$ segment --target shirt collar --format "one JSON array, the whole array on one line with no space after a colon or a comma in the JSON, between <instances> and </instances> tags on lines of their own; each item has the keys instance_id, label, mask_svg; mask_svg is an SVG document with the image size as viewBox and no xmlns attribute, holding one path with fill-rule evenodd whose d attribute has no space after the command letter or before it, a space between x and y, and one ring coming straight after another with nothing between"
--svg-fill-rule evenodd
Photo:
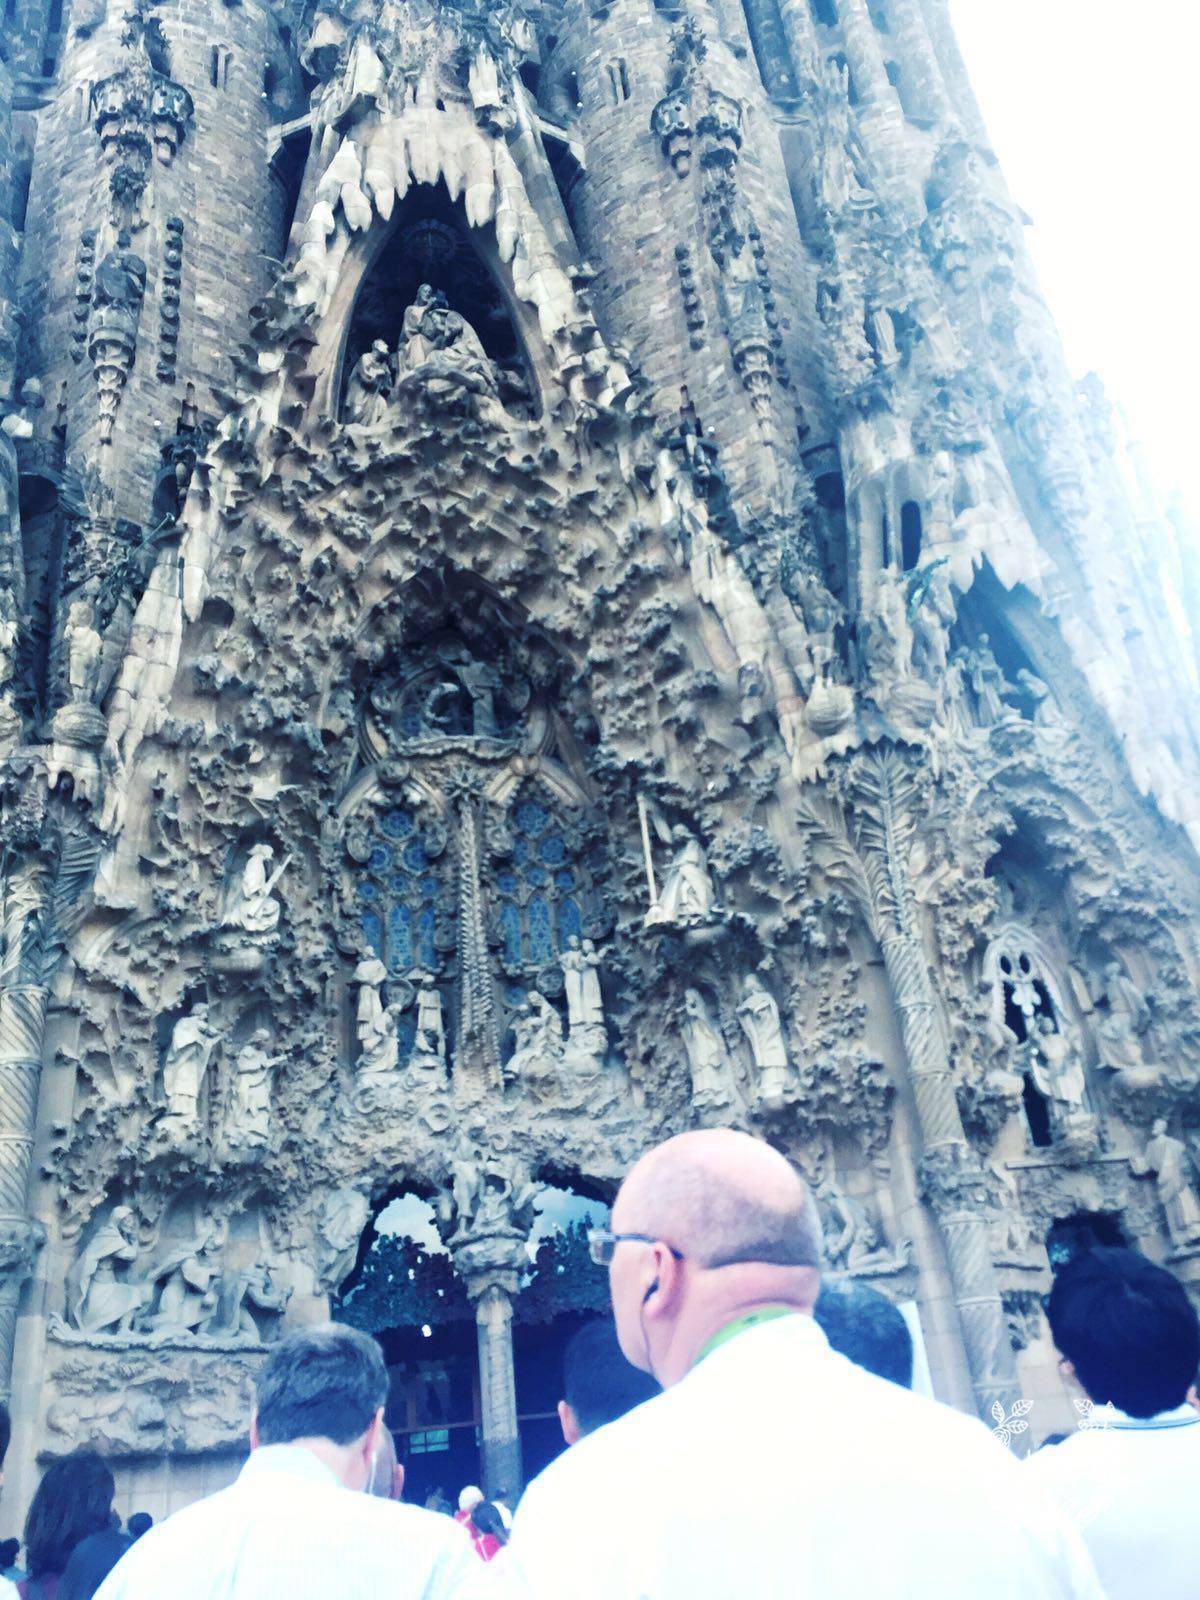
<instances>
[{"instance_id":1,"label":"shirt collar","mask_svg":"<svg viewBox=\"0 0 1200 1600\"><path fill-rule=\"evenodd\" d=\"M1149 1431L1169 1429L1200 1424L1200 1413L1190 1404L1186 1402L1179 1406L1145 1418L1130 1416L1114 1406L1111 1407L1111 1419L1104 1425L1116 1429L1135 1431Z\"/></svg>"},{"instance_id":2,"label":"shirt collar","mask_svg":"<svg viewBox=\"0 0 1200 1600\"><path fill-rule=\"evenodd\" d=\"M335 1473L310 1450L301 1445L289 1444L271 1444L253 1450L241 1470L240 1479L253 1478L273 1474L303 1479L332 1486L344 1487Z\"/></svg>"}]
</instances>

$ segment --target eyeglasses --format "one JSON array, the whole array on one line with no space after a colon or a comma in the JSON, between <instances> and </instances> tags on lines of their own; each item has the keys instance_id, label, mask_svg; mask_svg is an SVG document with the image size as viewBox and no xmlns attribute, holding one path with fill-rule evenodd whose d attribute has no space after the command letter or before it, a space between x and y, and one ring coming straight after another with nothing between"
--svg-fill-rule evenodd
<instances>
[{"instance_id":1,"label":"eyeglasses","mask_svg":"<svg viewBox=\"0 0 1200 1600\"><path fill-rule=\"evenodd\" d=\"M616 1246L623 1241L653 1244L664 1244L676 1260L684 1260L683 1253L668 1245L662 1240L650 1235L632 1232L614 1233L605 1229L594 1228L589 1230L587 1237L590 1257L594 1263L600 1266L609 1266L614 1258Z\"/></svg>"}]
</instances>

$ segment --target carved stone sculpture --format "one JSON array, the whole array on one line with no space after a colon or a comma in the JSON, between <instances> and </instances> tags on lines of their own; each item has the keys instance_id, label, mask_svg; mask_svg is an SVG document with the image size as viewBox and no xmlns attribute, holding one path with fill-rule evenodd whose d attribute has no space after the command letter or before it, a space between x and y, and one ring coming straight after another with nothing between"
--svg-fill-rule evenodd
<instances>
[{"instance_id":1,"label":"carved stone sculpture","mask_svg":"<svg viewBox=\"0 0 1200 1600\"><path fill-rule=\"evenodd\" d=\"M200 1218L192 1238L168 1252L151 1271L146 1281L152 1290L158 1286L158 1304L140 1319L148 1331L162 1337L185 1338L196 1332L216 1308L216 1281L221 1270L223 1250L228 1238L228 1223L207 1212Z\"/></svg>"},{"instance_id":2,"label":"carved stone sculpture","mask_svg":"<svg viewBox=\"0 0 1200 1600\"><path fill-rule=\"evenodd\" d=\"M824 1232L826 1261L830 1267L843 1269L852 1274L868 1276L886 1274L900 1270L907 1264L912 1245L907 1240L897 1252L889 1247L881 1228L868 1205L858 1197L845 1194L829 1176L815 1190Z\"/></svg>"},{"instance_id":3,"label":"carved stone sculpture","mask_svg":"<svg viewBox=\"0 0 1200 1600\"><path fill-rule=\"evenodd\" d=\"M74 1275L73 1293L68 1297L67 1316L70 1323L84 1333L124 1332L130 1329L148 1294L147 1286L133 1279L129 1269L139 1256L136 1216L131 1207L120 1205L115 1208L80 1256Z\"/></svg>"},{"instance_id":4,"label":"carved stone sculpture","mask_svg":"<svg viewBox=\"0 0 1200 1600\"><path fill-rule=\"evenodd\" d=\"M416 1028L411 1059L414 1066L430 1069L444 1069L446 1065L446 1042L441 993L436 986L434 974L418 970L409 976L416 985Z\"/></svg>"},{"instance_id":5,"label":"carved stone sculpture","mask_svg":"<svg viewBox=\"0 0 1200 1600\"><path fill-rule=\"evenodd\" d=\"M690 988L685 991L683 1003L684 1017L681 1033L691 1075L693 1104L701 1111L728 1106L731 1100L726 1047L705 999L697 989Z\"/></svg>"},{"instance_id":6,"label":"carved stone sculpture","mask_svg":"<svg viewBox=\"0 0 1200 1600\"><path fill-rule=\"evenodd\" d=\"M657 901L648 914L646 920L648 925L665 924L681 926L712 921L716 907L716 896L704 849L699 840L682 824L673 829L674 854Z\"/></svg>"},{"instance_id":7,"label":"carved stone sculpture","mask_svg":"<svg viewBox=\"0 0 1200 1600\"><path fill-rule=\"evenodd\" d=\"M384 420L388 411L390 394L394 383L392 357L385 342L377 340L359 357L347 386L345 402L345 421L372 427Z\"/></svg>"},{"instance_id":8,"label":"carved stone sculpture","mask_svg":"<svg viewBox=\"0 0 1200 1600\"><path fill-rule=\"evenodd\" d=\"M568 1034L565 1052L577 1067L585 1062L598 1064L603 1057L607 1046L607 1034L600 980L600 958L591 939L581 940L573 935L568 938L567 947L560 955L559 962L563 975L568 1015Z\"/></svg>"},{"instance_id":9,"label":"carved stone sculpture","mask_svg":"<svg viewBox=\"0 0 1200 1600\"><path fill-rule=\"evenodd\" d=\"M237 1053L225 1138L226 1147L233 1151L262 1149L270 1142L272 1074L285 1057L268 1055L266 1048L272 1038L268 1028L258 1028Z\"/></svg>"},{"instance_id":10,"label":"carved stone sculpture","mask_svg":"<svg viewBox=\"0 0 1200 1600\"><path fill-rule=\"evenodd\" d=\"M201 1336L222 1340L243 1341L256 1344L262 1342L262 1331L250 1308L256 1310L272 1321L285 1311L291 1296L291 1288L276 1284L267 1265L258 1265L250 1268L222 1269L212 1290L213 1307L200 1325Z\"/></svg>"},{"instance_id":11,"label":"carved stone sculpture","mask_svg":"<svg viewBox=\"0 0 1200 1600\"><path fill-rule=\"evenodd\" d=\"M1057 1137L1064 1137L1082 1118L1090 1120L1086 1108L1086 1082L1081 1051L1074 1035L1056 1027L1052 1018L1043 1016L1038 1019L1036 1032L1030 1043L1030 1071L1035 1086L1048 1102L1052 1128Z\"/></svg>"},{"instance_id":12,"label":"carved stone sculpture","mask_svg":"<svg viewBox=\"0 0 1200 1600\"><path fill-rule=\"evenodd\" d=\"M72 701L90 702L95 694L102 647L101 637L93 625L92 606L86 600L75 600L69 606L65 640L67 655L67 680Z\"/></svg>"},{"instance_id":13,"label":"carved stone sculpture","mask_svg":"<svg viewBox=\"0 0 1200 1600\"><path fill-rule=\"evenodd\" d=\"M115 244L102 258L95 270L91 298L91 315L88 330L88 349L99 394L101 444L111 444L116 414L123 389L135 356L138 324L145 291L147 272L144 261L132 250L130 233L122 229Z\"/></svg>"},{"instance_id":14,"label":"carved stone sculpture","mask_svg":"<svg viewBox=\"0 0 1200 1600\"><path fill-rule=\"evenodd\" d=\"M531 990L512 1024L515 1048L504 1068L504 1075L507 1082L536 1081L555 1078L563 1053L563 1027L558 1013L546 998L536 990Z\"/></svg>"},{"instance_id":15,"label":"carved stone sculpture","mask_svg":"<svg viewBox=\"0 0 1200 1600\"><path fill-rule=\"evenodd\" d=\"M257 842L251 846L247 859L232 893L223 920L223 926L243 929L254 935L268 935L274 932L278 924L281 907L280 902L272 893L290 862L288 857L272 872L274 849L269 843Z\"/></svg>"},{"instance_id":16,"label":"carved stone sculpture","mask_svg":"<svg viewBox=\"0 0 1200 1600\"><path fill-rule=\"evenodd\" d=\"M172 1139L180 1142L194 1131L197 1119L199 1098L219 1036L209 1022L208 1004L200 1003L174 1025L163 1068L166 1113L162 1125Z\"/></svg>"},{"instance_id":17,"label":"carved stone sculpture","mask_svg":"<svg viewBox=\"0 0 1200 1600\"><path fill-rule=\"evenodd\" d=\"M1126 1072L1145 1068L1146 1064L1141 1040L1149 1024L1150 1014L1145 997L1116 961L1110 961L1104 968L1104 988L1101 998L1107 1010L1095 1029L1099 1065L1115 1072Z\"/></svg>"},{"instance_id":18,"label":"carved stone sculpture","mask_svg":"<svg viewBox=\"0 0 1200 1600\"><path fill-rule=\"evenodd\" d=\"M398 397L419 393L434 407L463 407L485 420L503 419L495 371L475 331L460 314L450 309L443 293L424 283L404 315L397 358L397 376L394 393Z\"/></svg>"},{"instance_id":19,"label":"carved stone sculpture","mask_svg":"<svg viewBox=\"0 0 1200 1600\"><path fill-rule=\"evenodd\" d=\"M1166 1118L1159 1118L1153 1123L1151 1136L1141 1156L1132 1158L1131 1165L1135 1173L1155 1175L1159 1200L1163 1208L1172 1245L1177 1253L1200 1248L1200 1178L1193 1155L1184 1142L1168 1133Z\"/></svg>"},{"instance_id":20,"label":"carved stone sculpture","mask_svg":"<svg viewBox=\"0 0 1200 1600\"><path fill-rule=\"evenodd\" d=\"M314 1262L318 1286L326 1290L336 1289L353 1265L362 1233L370 1213L369 1201L359 1190L344 1185L329 1193L322 1203L316 1223L313 1244Z\"/></svg>"},{"instance_id":21,"label":"carved stone sculpture","mask_svg":"<svg viewBox=\"0 0 1200 1600\"><path fill-rule=\"evenodd\" d=\"M392 1074L397 1067L399 1048L397 1024L405 1006L399 1003L385 1007L382 997L382 987L388 976L387 969L377 957L371 956L359 962L353 977L360 984L357 1009L357 1035L359 1046L357 1070L360 1083L363 1078L377 1079Z\"/></svg>"},{"instance_id":22,"label":"carved stone sculpture","mask_svg":"<svg viewBox=\"0 0 1200 1600\"><path fill-rule=\"evenodd\" d=\"M787 1050L784 1040L778 1004L757 975L749 972L743 979L741 995L737 1009L739 1020L748 1040L758 1077L760 1101L769 1108L783 1105L789 1078L789 1066Z\"/></svg>"}]
</instances>

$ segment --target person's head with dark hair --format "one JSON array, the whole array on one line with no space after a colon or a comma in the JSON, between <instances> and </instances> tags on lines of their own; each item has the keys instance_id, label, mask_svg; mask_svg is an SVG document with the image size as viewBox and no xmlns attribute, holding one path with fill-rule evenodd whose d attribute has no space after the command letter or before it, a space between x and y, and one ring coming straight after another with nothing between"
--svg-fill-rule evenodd
<instances>
[{"instance_id":1,"label":"person's head with dark hair","mask_svg":"<svg viewBox=\"0 0 1200 1600\"><path fill-rule=\"evenodd\" d=\"M91 1600L107 1576L134 1542L128 1534L116 1529L110 1528L90 1535L77 1545L68 1562L58 1589L57 1600Z\"/></svg>"},{"instance_id":2,"label":"person's head with dark hair","mask_svg":"<svg viewBox=\"0 0 1200 1600\"><path fill-rule=\"evenodd\" d=\"M1200 1362L1200 1321L1182 1285L1165 1269L1128 1249L1099 1247L1070 1258L1058 1272L1045 1305L1052 1336L1066 1374L1073 1376L1096 1405L1109 1404L1132 1417L1145 1418L1182 1406L1195 1383Z\"/></svg>"},{"instance_id":3,"label":"person's head with dark hair","mask_svg":"<svg viewBox=\"0 0 1200 1600\"><path fill-rule=\"evenodd\" d=\"M814 1311L814 1319L823 1330L831 1347L868 1371L906 1388L912 1387L914 1354L912 1338L902 1313L889 1299L878 1291L849 1279L825 1278Z\"/></svg>"},{"instance_id":4,"label":"person's head with dark hair","mask_svg":"<svg viewBox=\"0 0 1200 1600\"><path fill-rule=\"evenodd\" d=\"M250 1429L251 1447L292 1444L303 1446L323 1461L348 1488L361 1489L367 1484L378 1447L389 1381L380 1348L374 1338L347 1326L330 1323L297 1331L277 1345L261 1370L255 1386L255 1407Z\"/></svg>"},{"instance_id":5,"label":"person's head with dark hair","mask_svg":"<svg viewBox=\"0 0 1200 1600\"><path fill-rule=\"evenodd\" d=\"M148 1512L139 1511L131 1514L127 1520L126 1530L131 1539L135 1540L143 1536L153 1525L153 1518Z\"/></svg>"},{"instance_id":6,"label":"person's head with dark hair","mask_svg":"<svg viewBox=\"0 0 1200 1600\"><path fill-rule=\"evenodd\" d=\"M11 1438L11 1417L6 1405L0 1402L0 1485L3 1481L3 1466Z\"/></svg>"},{"instance_id":7,"label":"person's head with dark hair","mask_svg":"<svg viewBox=\"0 0 1200 1600\"><path fill-rule=\"evenodd\" d=\"M7 1575L16 1565L20 1549L20 1540L14 1537L10 1537L0 1541L0 1574Z\"/></svg>"},{"instance_id":8,"label":"person's head with dark hair","mask_svg":"<svg viewBox=\"0 0 1200 1600\"><path fill-rule=\"evenodd\" d=\"M493 1503L485 1500L473 1508L471 1515L471 1522L479 1534L494 1538L502 1544L506 1543L508 1538L507 1528L499 1511Z\"/></svg>"},{"instance_id":9,"label":"person's head with dark hair","mask_svg":"<svg viewBox=\"0 0 1200 1600\"><path fill-rule=\"evenodd\" d=\"M23 1536L31 1579L62 1574L75 1547L87 1536L110 1528L115 1485L111 1471L95 1452L80 1451L54 1462L42 1477L29 1508Z\"/></svg>"},{"instance_id":10,"label":"person's head with dark hair","mask_svg":"<svg viewBox=\"0 0 1200 1600\"><path fill-rule=\"evenodd\" d=\"M621 1350L612 1318L599 1318L587 1323L576 1332L567 1344L564 1360L564 1396L557 1405L564 1440L569 1445L607 1423L613 1421L660 1392L660 1385L649 1375L632 1366Z\"/></svg>"}]
</instances>

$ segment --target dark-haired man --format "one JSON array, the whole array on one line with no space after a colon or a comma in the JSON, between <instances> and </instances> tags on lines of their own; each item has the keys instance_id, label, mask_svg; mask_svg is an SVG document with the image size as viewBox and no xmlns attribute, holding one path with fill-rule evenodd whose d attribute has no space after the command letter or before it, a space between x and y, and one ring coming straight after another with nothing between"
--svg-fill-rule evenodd
<instances>
[{"instance_id":1,"label":"dark-haired man","mask_svg":"<svg viewBox=\"0 0 1200 1600\"><path fill-rule=\"evenodd\" d=\"M912 1336L900 1310L880 1292L854 1280L825 1278L813 1314L832 1348L868 1371L906 1388L912 1388L914 1359Z\"/></svg>"},{"instance_id":2,"label":"dark-haired man","mask_svg":"<svg viewBox=\"0 0 1200 1600\"><path fill-rule=\"evenodd\" d=\"M627 1358L661 1382L665 1391L566 1450L531 1483L516 1511L511 1543L488 1571L500 1594L543 1600L794 1600L800 1595L828 1600L949 1600L1098 1600L1102 1591L1075 1530L1030 1492L1020 1465L979 1422L873 1376L831 1350L811 1314L820 1283L821 1231L812 1197L796 1169L766 1143L732 1130L702 1130L667 1141L638 1161L616 1197L610 1228L590 1235L594 1259L607 1265L619 1343Z\"/></svg>"},{"instance_id":3,"label":"dark-haired man","mask_svg":"<svg viewBox=\"0 0 1200 1600\"><path fill-rule=\"evenodd\" d=\"M324 1600L347 1593L371 1593L406 1600L449 1600L477 1564L468 1539L448 1519L364 1493L379 1446L388 1376L377 1343L351 1328L329 1324L293 1334L274 1349L259 1374L250 1429L251 1455L234 1485L169 1517L138 1540L98 1590L97 1600L209 1600L217 1594L227 1600Z\"/></svg>"},{"instance_id":4,"label":"dark-haired man","mask_svg":"<svg viewBox=\"0 0 1200 1600\"><path fill-rule=\"evenodd\" d=\"M1052 1449L1038 1451L1023 1468L1042 1494L1060 1504L1082 1531L1110 1600L1191 1600L1200 1590L1200 1415L1189 1402L1200 1363L1200 1321L1184 1289L1169 1272L1128 1249L1098 1248L1071 1259L1059 1272L1047 1301L1047 1317L1064 1375L1078 1384L1093 1405L1084 1427Z\"/></svg>"},{"instance_id":5,"label":"dark-haired man","mask_svg":"<svg viewBox=\"0 0 1200 1600\"><path fill-rule=\"evenodd\" d=\"M9 1412L6 1406L0 1401L0 1487L4 1482L3 1466L11 1436L11 1421ZM0 1575L0 1600L17 1600L18 1591L14 1584L6 1577ZM13 1552L13 1562L19 1550L18 1544L18 1550ZM18 1541L12 1541L15 1545Z\"/></svg>"},{"instance_id":6,"label":"dark-haired man","mask_svg":"<svg viewBox=\"0 0 1200 1600\"><path fill-rule=\"evenodd\" d=\"M632 1365L621 1350L612 1318L598 1318L582 1326L568 1342L564 1359L564 1396L557 1408L564 1439L569 1446L604 1425L617 1419L660 1392L660 1385L650 1376Z\"/></svg>"}]
</instances>

